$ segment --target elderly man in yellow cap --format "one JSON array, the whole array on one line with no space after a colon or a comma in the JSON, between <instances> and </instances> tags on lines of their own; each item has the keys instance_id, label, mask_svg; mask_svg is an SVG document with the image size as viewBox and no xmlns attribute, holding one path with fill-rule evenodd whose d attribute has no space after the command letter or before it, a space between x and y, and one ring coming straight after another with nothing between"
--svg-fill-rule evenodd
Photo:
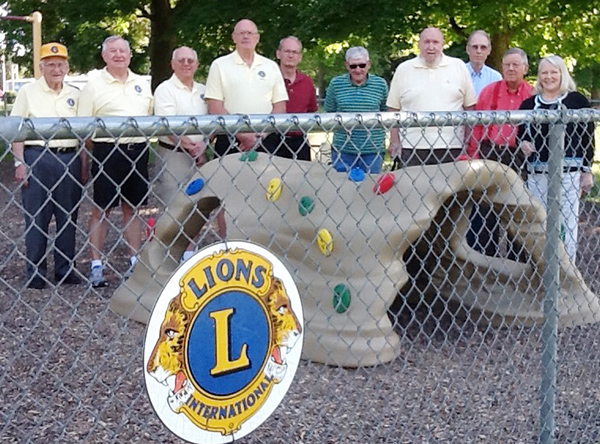
<instances>
[{"instance_id":1,"label":"elderly man in yellow cap","mask_svg":"<svg viewBox=\"0 0 600 444\"><path fill-rule=\"evenodd\" d=\"M57 284L77 284L81 282L75 267L75 241L78 207L82 194L82 167L86 150L78 150L79 146L77 139L59 140L39 140L12 143L16 179L21 186L26 229L25 238L27 262L27 287L41 290L46 286L48 229L53 215L56 222L56 237L54 241L54 276ZM11 115L26 118L53 117L76 117L80 90L65 83L64 79L69 70L67 48L58 42L41 45L40 54L40 68L42 75L37 81L23 86L18 93Z\"/></svg>"}]
</instances>

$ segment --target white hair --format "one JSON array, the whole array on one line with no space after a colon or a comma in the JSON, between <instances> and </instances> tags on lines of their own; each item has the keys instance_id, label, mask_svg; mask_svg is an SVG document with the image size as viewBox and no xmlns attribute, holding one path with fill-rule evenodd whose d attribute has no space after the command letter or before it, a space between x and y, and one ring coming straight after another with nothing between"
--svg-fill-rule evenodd
<instances>
[{"instance_id":1,"label":"white hair","mask_svg":"<svg viewBox=\"0 0 600 444\"><path fill-rule=\"evenodd\" d=\"M369 55L369 53L367 49L361 46L356 46L348 49L345 54L345 60L348 61L352 59L365 58L366 62L370 60Z\"/></svg>"},{"instance_id":2,"label":"white hair","mask_svg":"<svg viewBox=\"0 0 600 444\"><path fill-rule=\"evenodd\" d=\"M114 35L108 37L103 41L102 46L102 52L103 54L106 50L108 45L113 42L119 40L120 40L124 41L126 45L129 52L131 52L130 45L128 41L122 37L120 36Z\"/></svg>"}]
</instances>

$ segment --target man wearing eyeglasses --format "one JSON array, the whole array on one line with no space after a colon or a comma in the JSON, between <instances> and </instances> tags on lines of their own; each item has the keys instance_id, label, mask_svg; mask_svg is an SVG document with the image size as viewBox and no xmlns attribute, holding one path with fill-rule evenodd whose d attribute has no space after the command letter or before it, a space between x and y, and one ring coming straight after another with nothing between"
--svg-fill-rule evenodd
<instances>
[{"instance_id":1,"label":"man wearing eyeglasses","mask_svg":"<svg viewBox=\"0 0 600 444\"><path fill-rule=\"evenodd\" d=\"M478 97L483 89L488 85L496 81L500 81L502 77L500 73L486 65L485 62L490 54L492 49L490 36L485 31L481 30L477 30L470 34L466 47L466 50L470 60L465 64L470 74L474 86L475 92Z\"/></svg>"},{"instance_id":2,"label":"man wearing eyeglasses","mask_svg":"<svg viewBox=\"0 0 600 444\"><path fill-rule=\"evenodd\" d=\"M521 48L511 48L504 54L502 69L504 79L491 84L484 88L480 95L475 110L482 110L499 111L518 110L522 101L531 96L533 88L525 79L528 69L528 56ZM476 125L473 129L468 148L469 157L488 159L502 163L510 167L526 179L525 167L527 156L518 146L517 139L517 127L510 124L502 125ZM483 203L475 207L471 215L471 227L467 235L467 242L476 250L489 256L498 256L500 233L498 217L491 206ZM519 256L509 248L509 258L513 259Z\"/></svg>"},{"instance_id":3,"label":"man wearing eyeglasses","mask_svg":"<svg viewBox=\"0 0 600 444\"><path fill-rule=\"evenodd\" d=\"M206 86L193 80L198 67L198 60L196 51L188 47L179 47L173 51L171 63L173 74L169 79L163 82L156 88L154 96L154 114L158 116L190 116L207 114L207 108L204 98ZM159 145L157 149L157 159L158 175L156 181L156 194L163 206L167 206L177 191L186 185L195 171L195 166L199 166L206 162L205 152L207 146L205 137L201 135L170 135L159 138Z\"/></svg>"},{"instance_id":4,"label":"man wearing eyeglasses","mask_svg":"<svg viewBox=\"0 0 600 444\"><path fill-rule=\"evenodd\" d=\"M276 63L256 53L256 47L260 39L256 23L244 18L236 24L232 36L236 48L234 52L213 61L208 74L205 94L209 114L223 115L228 114L270 114L285 113L288 97L281 72ZM214 146L216 154L221 156L238 151L246 151L257 149L274 153L280 140L276 133L266 138L257 133L238 133L234 135L218 135Z\"/></svg>"},{"instance_id":5,"label":"man wearing eyeglasses","mask_svg":"<svg viewBox=\"0 0 600 444\"><path fill-rule=\"evenodd\" d=\"M81 281L75 267L75 245L78 207L82 196L82 183L88 179L81 166L85 164L85 149L78 154L79 142L75 139L61 140L14 142L12 146L16 181L21 185L23 207L26 227L25 234L27 279L26 284L28 288L41 289L46 288L48 229L53 216L56 223L56 237L54 243L54 274L57 284L77 284ZM75 117L80 93L78 89L63 82L69 70L67 47L58 43L47 43L40 47L40 69L43 76L34 82L24 85L19 91L10 115L27 118L53 117Z\"/></svg>"},{"instance_id":6,"label":"man wearing eyeglasses","mask_svg":"<svg viewBox=\"0 0 600 444\"><path fill-rule=\"evenodd\" d=\"M286 112L292 114L316 112L318 108L315 88L312 79L297 69L302 59L302 45L299 39L292 35L281 40L276 55L279 61L281 70L289 98L286 107ZM286 158L311 161L310 152L310 144L307 138L307 134L300 131L289 131L283 138L283 142L274 154Z\"/></svg>"},{"instance_id":7,"label":"man wearing eyeglasses","mask_svg":"<svg viewBox=\"0 0 600 444\"><path fill-rule=\"evenodd\" d=\"M368 51L363 47L350 47L345 54L347 74L334 77L331 81L327 89L324 107L327 112L348 112L353 113L386 111L387 84L383 78L369 73L371 63ZM381 128L365 128L358 124L355 129L348 131L344 129L335 131L332 146L332 165L338 172L349 171L357 167L367 173L377 174L381 171L385 149L385 130Z\"/></svg>"},{"instance_id":8,"label":"man wearing eyeglasses","mask_svg":"<svg viewBox=\"0 0 600 444\"><path fill-rule=\"evenodd\" d=\"M421 32L419 43L419 56L399 64L392 79L387 104L390 111L430 112L447 111L461 111L473 108L477 99L470 75L463 61L443 54L444 38L442 32L437 28L430 27ZM390 144L389 151L392 158L399 159L402 166L407 166L453 162L462 152L465 139L463 127L440 127L432 125L425 128L405 128L400 140L398 127L390 131Z\"/></svg>"}]
</instances>

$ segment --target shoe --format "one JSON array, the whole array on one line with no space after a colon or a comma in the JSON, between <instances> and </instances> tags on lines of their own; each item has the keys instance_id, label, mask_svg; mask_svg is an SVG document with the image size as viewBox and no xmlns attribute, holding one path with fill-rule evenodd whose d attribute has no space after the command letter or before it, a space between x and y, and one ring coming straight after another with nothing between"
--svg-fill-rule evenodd
<instances>
[{"instance_id":1,"label":"shoe","mask_svg":"<svg viewBox=\"0 0 600 444\"><path fill-rule=\"evenodd\" d=\"M128 269L124 272L123 276L123 280L128 280L131 276L132 275L136 265L138 261L137 259L135 260L131 260L130 258L130 264Z\"/></svg>"},{"instance_id":2,"label":"shoe","mask_svg":"<svg viewBox=\"0 0 600 444\"><path fill-rule=\"evenodd\" d=\"M58 276L55 276L55 280L57 284L74 285L82 284L81 283L81 278L74 273L76 272L72 272L67 275L62 277Z\"/></svg>"},{"instance_id":3,"label":"shoe","mask_svg":"<svg viewBox=\"0 0 600 444\"><path fill-rule=\"evenodd\" d=\"M93 288L99 288L109 286L103 275L103 266L94 266L91 270L89 277L89 282Z\"/></svg>"},{"instance_id":4,"label":"shoe","mask_svg":"<svg viewBox=\"0 0 600 444\"><path fill-rule=\"evenodd\" d=\"M27 285L28 288L37 289L43 289L46 287L46 283L44 279L36 276L31 279Z\"/></svg>"}]
</instances>

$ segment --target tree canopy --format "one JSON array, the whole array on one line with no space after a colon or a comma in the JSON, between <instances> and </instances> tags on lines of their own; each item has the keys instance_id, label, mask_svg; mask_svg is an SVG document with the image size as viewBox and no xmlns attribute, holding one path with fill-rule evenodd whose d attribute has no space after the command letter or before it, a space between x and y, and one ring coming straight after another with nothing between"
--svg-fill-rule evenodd
<instances>
[{"instance_id":1,"label":"tree canopy","mask_svg":"<svg viewBox=\"0 0 600 444\"><path fill-rule=\"evenodd\" d=\"M241 17L255 20L261 32L260 52L273 59L280 38L295 34L307 48L303 66L323 88L331 77L343 71L343 52L349 45L363 45L370 50L375 72L389 78L398 61L415 52L419 31L428 26L439 26L446 35L447 53L466 59L465 46L468 35L475 29L484 29L492 36L493 52L487 62L499 69L502 54L509 46L519 46L529 54L534 69L540 57L554 53L559 54L568 61L580 86L597 95L600 90L600 51L595 40L600 26L599 5L595 2L576 0L565 3L548 0L532 0L526 3L519 0L459 0L452 2L437 0L375 0L360 3L343 0L250 0L243 2L172 0L112 0L85 2L78 0L7 0L3 7L12 15L28 15L37 10L43 14L43 41L57 40L69 46L72 70L83 72L102 66L99 46L105 37L112 34L124 35L131 42L133 52L132 69L142 73L152 73L154 86L169 76L171 51L177 46L186 45L198 50L201 68L198 76L205 75L212 60L232 50L231 34L234 25ZM29 49L31 45L31 29L20 22L2 22L8 50L14 61L31 67L29 52L20 58L12 52L19 44Z\"/></svg>"}]
</instances>

